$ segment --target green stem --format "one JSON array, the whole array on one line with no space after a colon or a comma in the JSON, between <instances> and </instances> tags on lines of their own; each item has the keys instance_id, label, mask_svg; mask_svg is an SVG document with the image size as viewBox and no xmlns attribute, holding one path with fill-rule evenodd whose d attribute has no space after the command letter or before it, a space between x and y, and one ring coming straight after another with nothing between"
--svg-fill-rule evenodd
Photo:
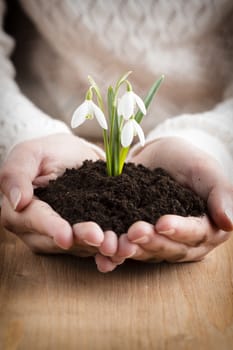
<instances>
[{"instance_id":1,"label":"green stem","mask_svg":"<svg viewBox=\"0 0 233 350\"><path fill-rule=\"evenodd\" d=\"M119 133L119 122L117 112L115 105L113 107L112 127L112 133L111 137L112 145L112 163L113 175L116 176L118 175L119 171L119 154L120 150Z\"/></svg>"},{"instance_id":2,"label":"green stem","mask_svg":"<svg viewBox=\"0 0 233 350\"><path fill-rule=\"evenodd\" d=\"M109 143L109 159L111 170L111 174L115 173L114 172L114 144L113 140L114 128L115 110L114 109L114 91L112 87L110 86L108 89L107 101L108 103L108 111L110 128Z\"/></svg>"},{"instance_id":3,"label":"green stem","mask_svg":"<svg viewBox=\"0 0 233 350\"><path fill-rule=\"evenodd\" d=\"M112 170L114 173L114 142L115 144L114 140L115 118L115 109L113 105L112 107L111 114L110 131L110 148L111 156Z\"/></svg>"},{"instance_id":4,"label":"green stem","mask_svg":"<svg viewBox=\"0 0 233 350\"><path fill-rule=\"evenodd\" d=\"M111 159L110 150L109 148L108 135L106 130L103 130L104 147L105 148L106 160L107 170L107 174L110 176L112 176Z\"/></svg>"},{"instance_id":5,"label":"green stem","mask_svg":"<svg viewBox=\"0 0 233 350\"><path fill-rule=\"evenodd\" d=\"M114 156L114 175L116 176L120 174L119 166L120 158L120 141L119 124L119 119L117 113L118 112L114 112L116 113L115 120L115 133L114 137L115 141Z\"/></svg>"}]
</instances>

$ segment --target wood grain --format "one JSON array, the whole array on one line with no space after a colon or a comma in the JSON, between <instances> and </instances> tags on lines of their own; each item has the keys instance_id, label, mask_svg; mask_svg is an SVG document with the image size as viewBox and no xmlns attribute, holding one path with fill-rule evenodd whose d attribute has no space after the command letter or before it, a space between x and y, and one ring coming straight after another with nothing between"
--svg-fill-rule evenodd
<instances>
[{"instance_id":1,"label":"wood grain","mask_svg":"<svg viewBox=\"0 0 233 350\"><path fill-rule=\"evenodd\" d=\"M35 255L14 236L0 228L0 349L11 350L80 349L84 350L153 349L171 350L176 349L192 350L211 349L233 349L233 238L219 247L202 262L172 265L166 264L144 264L130 261L113 272L105 275L98 272L92 259L79 259L67 256L49 256Z\"/></svg>"}]
</instances>

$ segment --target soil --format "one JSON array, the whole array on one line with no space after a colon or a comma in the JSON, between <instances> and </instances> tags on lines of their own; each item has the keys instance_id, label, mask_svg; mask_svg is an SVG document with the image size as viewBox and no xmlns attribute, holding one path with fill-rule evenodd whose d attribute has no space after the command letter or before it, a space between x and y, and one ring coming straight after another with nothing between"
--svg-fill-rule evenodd
<instances>
[{"instance_id":1,"label":"soil","mask_svg":"<svg viewBox=\"0 0 233 350\"><path fill-rule=\"evenodd\" d=\"M137 166L131 163L125 164L123 172L120 176L112 177L107 176L105 162L101 161L93 162L88 160L78 169L67 169L63 175L55 180L50 181L47 187L43 188L37 188L34 194L47 203L58 213L72 225L75 223L86 221L93 221L99 224L103 230L112 230L119 235L126 233L131 224L141 219L154 225L159 217L166 214L174 214L182 216L203 216L207 211L206 203L189 189L183 187L170 177L169 174L159 167L152 171L141 165Z\"/></svg>"}]
</instances>

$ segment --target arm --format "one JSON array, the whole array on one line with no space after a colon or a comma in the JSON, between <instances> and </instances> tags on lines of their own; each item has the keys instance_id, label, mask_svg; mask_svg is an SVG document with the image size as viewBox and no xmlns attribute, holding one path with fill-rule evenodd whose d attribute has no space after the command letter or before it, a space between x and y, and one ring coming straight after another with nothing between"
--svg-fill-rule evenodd
<instances>
[{"instance_id":1,"label":"arm","mask_svg":"<svg viewBox=\"0 0 233 350\"><path fill-rule=\"evenodd\" d=\"M0 107L1 105L0 112L0 165L8 152L14 145L24 140L61 132L70 133L69 128L62 122L51 118L39 109L22 94L14 79L15 77L15 70L9 58L14 46L14 42L3 30L3 22L5 9L4 2L0 0Z\"/></svg>"},{"instance_id":2,"label":"arm","mask_svg":"<svg viewBox=\"0 0 233 350\"><path fill-rule=\"evenodd\" d=\"M208 153L220 163L226 173L232 181L233 167L233 98L232 98L217 105L213 110L203 113L191 115L182 115L168 120L156 128L148 135L147 142L154 140L161 137L174 136L180 137L188 141L197 147Z\"/></svg>"}]
</instances>

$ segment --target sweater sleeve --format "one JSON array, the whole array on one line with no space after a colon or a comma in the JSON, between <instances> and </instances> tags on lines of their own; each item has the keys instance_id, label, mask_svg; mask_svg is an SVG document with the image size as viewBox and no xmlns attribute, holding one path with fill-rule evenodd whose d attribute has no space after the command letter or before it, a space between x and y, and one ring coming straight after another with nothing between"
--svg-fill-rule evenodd
<instances>
[{"instance_id":1,"label":"sweater sleeve","mask_svg":"<svg viewBox=\"0 0 233 350\"><path fill-rule=\"evenodd\" d=\"M70 130L66 124L58 120L51 118L38 108L22 94L14 79L15 77L15 70L9 58L14 46L14 42L3 30L3 20L5 9L3 0L0 0L0 166L8 151L16 144L24 140L30 139L60 132L70 133Z\"/></svg>"},{"instance_id":2,"label":"sweater sleeve","mask_svg":"<svg viewBox=\"0 0 233 350\"><path fill-rule=\"evenodd\" d=\"M146 139L146 144L162 137L174 136L183 138L202 150L206 152L216 159L220 163L226 174L233 181L233 98L230 98L219 104L212 110L196 114L185 114L168 119L159 125L149 133ZM130 157L140 149L138 144L131 149Z\"/></svg>"}]
</instances>

